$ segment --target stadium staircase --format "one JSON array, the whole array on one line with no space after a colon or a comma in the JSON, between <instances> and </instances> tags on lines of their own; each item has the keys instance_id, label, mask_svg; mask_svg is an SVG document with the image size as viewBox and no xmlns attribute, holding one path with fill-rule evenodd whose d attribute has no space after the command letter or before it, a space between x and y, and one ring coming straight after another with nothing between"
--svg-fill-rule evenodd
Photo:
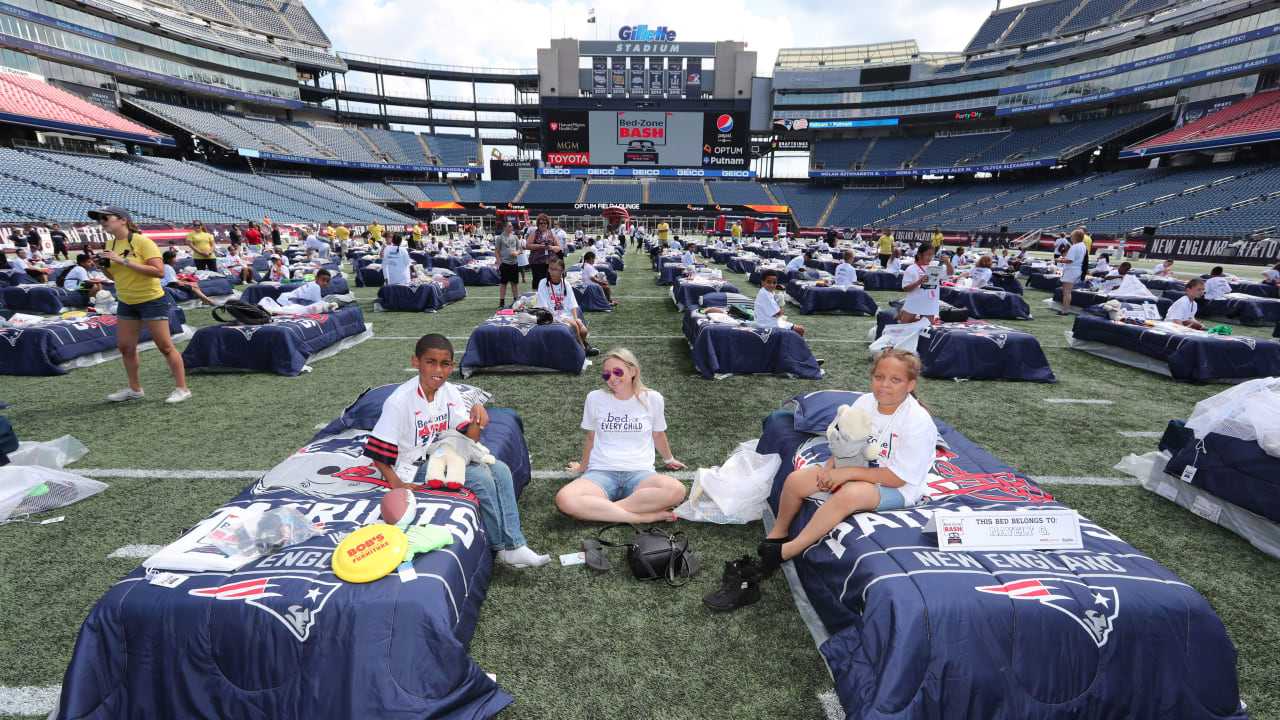
<instances>
[{"instance_id":1,"label":"stadium staircase","mask_svg":"<svg viewBox=\"0 0 1280 720\"><path fill-rule=\"evenodd\" d=\"M761 186L768 197L771 204L776 205L783 205L784 203L779 202L773 193L771 189L767 184L761 183Z\"/></svg>"},{"instance_id":2,"label":"stadium staircase","mask_svg":"<svg viewBox=\"0 0 1280 720\"><path fill-rule=\"evenodd\" d=\"M383 162L392 163L396 162L389 153L380 148L359 126L355 126L355 131L357 135L367 143L374 155L380 158Z\"/></svg>"},{"instance_id":3,"label":"stadium staircase","mask_svg":"<svg viewBox=\"0 0 1280 720\"><path fill-rule=\"evenodd\" d=\"M840 197L842 188L837 188L833 194L824 211L815 225L819 227L825 227L829 218L837 204Z\"/></svg>"},{"instance_id":4,"label":"stadium staircase","mask_svg":"<svg viewBox=\"0 0 1280 720\"><path fill-rule=\"evenodd\" d=\"M916 162L929 146L933 142L934 138L930 136L908 160L902 167L915 167Z\"/></svg>"},{"instance_id":5,"label":"stadium staircase","mask_svg":"<svg viewBox=\"0 0 1280 720\"><path fill-rule=\"evenodd\" d=\"M422 146L425 156L435 162L438 162L440 159L428 144L420 133L415 133L415 135Z\"/></svg>"},{"instance_id":6,"label":"stadium staircase","mask_svg":"<svg viewBox=\"0 0 1280 720\"><path fill-rule=\"evenodd\" d=\"M699 180L700 184L704 193L706 201L709 205L714 205L715 201L709 185L707 184L705 180Z\"/></svg>"},{"instance_id":7,"label":"stadium staircase","mask_svg":"<svg viewBox=\"0 0 1280 720\"><path fill-rule=\"evenodd\" d=\"M579 193L575 201L576 203L580 204L586 202L585 198L586 198L589 185L590 185L589 179L587 182L583 182Z\"/></svg>"},{"instance_id":8,"label":"stadium staircase","mask_svg":"<svg viewBox=\"0 0 1280 720\"><path fill-rule=\"evenodd\" d=\"M532 181L527 180L522 185L520 189L516 194L512 201L514 203L519 203L530 186ZM457 195L456 190L455 192L455 198Z\"/></svg>"},{"instance_id":9,"label":"stadium staircase","mask_svg":"<svg viewBox=\"0 0 1280 720\"><path fill-rule=\"evenodd\" d=\"M646 204L650 204L650 183L646 182L641 184L642 190L642 203Z\"/></svg>"}]
</instances>

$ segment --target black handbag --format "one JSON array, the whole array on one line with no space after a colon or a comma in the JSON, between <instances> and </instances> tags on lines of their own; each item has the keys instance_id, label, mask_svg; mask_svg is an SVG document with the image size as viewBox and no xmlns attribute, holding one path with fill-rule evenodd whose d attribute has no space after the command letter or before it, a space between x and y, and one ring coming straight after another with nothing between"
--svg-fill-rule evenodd
<instances>
[{"instance_id":1,"label":"black handbag","mask_svg":"<svg viewBox=\"0 0 1280 720\"><path fill-rule=\"evenodd\" d=\"M969 310L966 308L959 308L953 307L940 309L939 316L942 322L965 322L969 320Z\"/></svg>"},{"instance_id":2,"label":"black handbag","mask_svg":"<svg viewBox=\"0 0 1280 720\"><path fill-rule=\"evenodd\" d=\"M700 571L700 563L684 531L670 533L656 526L643 530L627 523L615 523L601 528L597 535L596 540L600 546L627 548L626 560L633 576L640 581L663 580L672 587L679 587L686 582L675 582L678 577L689 579ZM607 531L618 527L628 527L636 531L629 543L616 543L603 539L602 535Z\"/></svg>"}]
</instances>

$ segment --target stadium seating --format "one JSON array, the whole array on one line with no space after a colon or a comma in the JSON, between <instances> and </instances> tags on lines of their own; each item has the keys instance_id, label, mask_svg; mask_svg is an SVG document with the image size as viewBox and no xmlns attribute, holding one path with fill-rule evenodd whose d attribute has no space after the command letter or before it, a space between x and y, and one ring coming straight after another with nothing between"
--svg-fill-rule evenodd
<instances>
[{"instance_id":1,"label":"stadium seating","mask_svg":"<svg viewBox=\"0 0 1280 720\"><path fill-rule=\"evenodd\" d=\"M1131 0L1089 0L1084 5L1060 30L1060 34L1067 35L1094 27L1101 23L1114 18Z\"/></svg>"},{"instance_id":2,"label":"stadium seating","mask_svg":"<svg viewBox=\"0 0 1280 720\"><path fill-rule=\"evenodd\" d=\"M699 182L656 181L649 185L650 202L657 204L705 204L707 200L703 185Z\"/></svg>"},{"instance_id":3,"label":"stadium seating","mask_svg":"<svg viewBox=\"0 0 1280 720\"><path fill-rule=\"evenodd\" d=\"M54 87L42 81L11 73L0 72L0 112L73 124L141 135L160 135L157 132L87 101L75 95Z\"/></svg>"},{"instance_id":4,"label":"stadium seating","mask_svg":"<svg viewBox=\"0 0 1280 720\"><path fill-rule=\"evenodd\" d=\"M1011 9L1000 12L995 12L986 19L966 48L964 52L975 52L985 49L998 40L1020 13L1020 9Z\"/></svg>"},{"instance_id":5,"label":"stadium seating","mask_svg":"<svg viewBox=\"0 0 1280 720\"><path fill-rule=\"evenodd\" d=\"M1132 146L1131 149L1154 148L1175 144L1248 134L1273 131L1280 128L1280 91L1263 92L1235 103L1224 109Z\"/></svg>"},{"instance_id":6,"label":"stadium seating","mask_svg":"<svg viewBox=\"0 0 1280 720\"><path fill-rule=\"evenodd\" d=\"M922 168L949 167L960 164L966 160L978 157L987 148L1008 137L1012 133L985 133L981 134L935 137L920 154L915 165Z\"/></svg>"},{"instance_id":7,"label":"stadium seating","mask_svg":"<svg viewBox=\"0 0 1280 720\"><path fill-rule=\"evenodd\" d=\"M478 157L475 137L457 135L425 134L420 135L431 150L440 160L443 164L453 166L461 166L468 165L470 157Z\"/></svg>"},{"instance_id":8,"label":"stadium seating","mask_svg":"<svg viewBox=\"0 0 1280 720\"><path fill-rule=\"evenodd\" d=\"M768 186L780 203L790 206L791 211L801 226L812 226L817 224L835 192L832 187L814 186L797 183L779 183Z\"/></svg>"},{"instance_id":9,"label":"stadium seating","mask_svg":"<svg viewBox=\"0 0 1280 720\"><path fill-rule=\"evenodd\" d=\"M383 202L403 202L403 198L388 186L380 182L369 180L351 180L331 179L327 181L332 185L364 199Z\"/></svg>"},{"instance_id":10,"label":"stadium seating","mask_svg":"<svg viewBox=\"0 0 1280 720\"><path fill-rule=\"evenodd\" d=\"M1047 37L1057 26L1061 24L1080 2L1080 0L1060 0L1056 2L1029 5L1022 16L1013 26L1004 40L1004 45L1014 45L1030 42Z\"/></svg>"},{"instance_id":11,"label":"stadium seating","mask_svg":"<svg viewBox=\"0 0 1280 720\"><path fill-rule=\"evenodd\" d=\"M1016 53L1007 53L1002 55L986 56L981 57L970 60L965 69L969 71L985 70L989 71L1006 66L1015 57Z\"/></svg>"},{"instance_id":12,"label":"stadium seating","mask_svg":"<svg viewBox=\"0 0 1280 720\"><path fill-rule=\"evenodd\" d=\"M771 200L761 185L751 182L713 181L708 181L707 184L716 203L733 204L771 204Z\"/></svg>"},{"instance_id":13,"label":"stadium seating","mask_svg":"<svg viewBox=\"0 0 1280 720\"><path fill-rule=\"evenodd\" d=\"M1154 12L1179 1L1180 0L1137 0L1129 8L1119 15L1117 19L1123 20L1138 17L1146 13Z\"/></svg>"},{"instance_id":14,"label":"stadium seating","mask_svg":"<svg viewBox=\"0 0 1280 720\"><path fill-rule=\"evenodd\" d=\"M582 182L574 180L536 180L530 182L528 187L521 199L522 204L528 205L540 203L575 203L582 188Z\"/></svg>"},{"instance_id":15,"label":"stadium seating","mask_svg":"<svg viewBox=\"0 0 1280 720\"><path fill-rule=\"evenodd\" d=\"M913 157L930 138L924 137L902 137L900 138L878 138L872 145L862 166L862 170L887 170L900 169L906 161Z\"/></svg>"},{"instance_id":16,"label":"stadium seating","mask_svg":"<svg viewBox=\"0 0 1280 720\"><path fill-rule=\"evenodd\" d=\"M304 5L300 2L294 2L290 0L281 0L280 11L301 40L326 47L330 46L330 40L316 22Z\"/></svg>"},{"instance_id":17,"label":"stadium seating","mask_svg":"<svg viewBox=\"0 0 1280 720\"><path fill-rule=\"evenodd\" d=\"M343 160L375 163L385 161L380 157L376 156L370 146L352 129L312 124L296 124L292 127L316 146L326 148Z\"/></svg>"},{"instance_id":18,"label":"stadium seating","mask_svg":"<svg viewBox=\"0 0 1280 720\"><path fill-rule=\"evenodd\" d=\"M815 167L820 167L827 170L842 170L853 169L855 163L862 157L871 141L863 139L833 139L814 142L812 154Z\"/></svg>"},{"instance_id":19,"label":"stadium seating","mask_svg":"<svg viewBox=\"0 0 1280 720\"><path fill-rule=\"evenodd\" d=\"M876 190L860 189L856 190L846 189L841 191L840 196L827 220L827 225L842 227L861 227L867 219L879 213L878 207L891 197L898 190Z\"/></svg>"},{"instance_id":20,"label":"stadium seating","mask_svg":"<svg viewBox=\"0 0 1280 720\"><path fill-rule=\"evenodd\" d=\"M487 181L472 183L455 183L453 187L463 201L470 202L499 203L513 202L525 182L521 181L502 180L500 181ZM578 183L574 183L575 187L574 199L576 199L576 190L581 188Z\"/></svg>"},{"instance_id":21,"label":"stadium seating","mask_svg":"<svg viewBox=\"0 0 1280 720\"><path fill-rule=\"evenodd\" d=\"M361 130L376 146L379 150L390 158L392 162L402 164L421 165L426 163L426 149L414 133L398 131L391 131L380 128L366 127Z\"/></svg>"},{"instance_id":22,"label":"stadium seating","mask_svg":"<svg viewBox=\"0 0 1280 720\"><path fill-rule=\"evenodd\" d=\"M223 4L228 8L243 25L255 31L270 36L292 38L297 37L278 12L265 3L252 0L222 0Z\"/></svg>"},{"instance_id":23,"label":"stadium seating","mask_svg":"<svg viewBox=\"0 0 1280 720\"><path fill-rule=\"evenodd\" d=\"M585 202L598 203L642 203L642 186L638 183L608 182L590 182L587 187Z\"/></svg>"}]
</instances>

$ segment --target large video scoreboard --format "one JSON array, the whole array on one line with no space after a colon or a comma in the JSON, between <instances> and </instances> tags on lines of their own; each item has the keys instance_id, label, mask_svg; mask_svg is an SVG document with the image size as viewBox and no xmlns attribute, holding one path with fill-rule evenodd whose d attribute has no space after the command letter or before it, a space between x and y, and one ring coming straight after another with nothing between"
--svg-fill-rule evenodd
<instances>
[{"instance_id":1,"label":"large video scoreboard","mask_svg":"<svg viewBox=\"0 0 1280 720\"><path fill-rule=\"evenodd\" d=\"M746 170L749 166L749 113L745 111L668 111L661 109L661 103L655 103L658 107L617 110L587 110L547 109L543 111L542 146L545 165L559 167L700 168L711 170Z\"/></svg>"}]
</instances>

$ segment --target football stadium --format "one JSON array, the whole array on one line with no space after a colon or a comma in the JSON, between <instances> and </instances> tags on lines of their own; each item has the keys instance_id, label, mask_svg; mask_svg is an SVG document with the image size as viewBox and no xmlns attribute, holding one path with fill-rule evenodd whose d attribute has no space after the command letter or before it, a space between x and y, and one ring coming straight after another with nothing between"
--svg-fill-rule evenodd
<instances>
[{"instance_id":1,"label":"football stadium","mask_svg":"<svg viewBox=\"0 0 1280 720\"><path fill-rule=\"evenodd\" d=\"M0 0L0 718L901 718L1280 719L1280 0L1058 0L913 3L971 14L976 31L947 45L857 30L860 4L820 11L850 42L783 47L678 13L570 5L576 29L524 26L422 43L338 45L334 5L287 0ZM462 64L445 46L498 41L509 31L529 38L529 53L502 65ZM503 22L498 2L453 9L481 26Z\"/></svg>"}]
</instances>

